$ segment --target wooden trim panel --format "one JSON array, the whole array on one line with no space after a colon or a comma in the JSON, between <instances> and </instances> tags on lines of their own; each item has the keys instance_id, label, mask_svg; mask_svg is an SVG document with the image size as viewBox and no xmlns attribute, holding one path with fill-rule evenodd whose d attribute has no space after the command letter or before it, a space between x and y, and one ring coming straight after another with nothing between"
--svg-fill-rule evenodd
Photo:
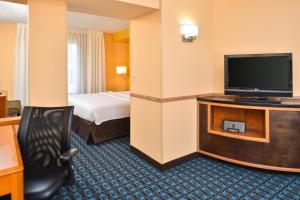
<instances>
[{"instance_id":1,"label":"wooden trim panel","mask_svg":"<svg viewBox=\"0 0 300 200\"><path fill-rule=\"evenodd\" d=\"M19 115L18 117L14 117L0 118L0 126L4 126L15 125L19 125L21 118Z\"/></svg>"},{"instance_id":2,"label":"wooden trim panel","mask_svg":"<svg viewBox=\"0 0 300 200\"><path fill-rule=\"evenodd\" d=\"M265 132L266 130L265 134L265 138L268 143L270 142L270 109L266 109L265 112Z\"/></svg>"},{"instance_id":3,"label":"wooden trim panel","mask_svg":"<svg viewBox=\"0 0 300 200\"><path fill-rule=\"evenodd\" d=\"M281 167L271 166L259 164L252 163L236 160L214 154L201 150L198 150L198 152L207 156L222 160L228 162L234 163L239 165L243 165L245 166L257 168L271 170L280 171L291 172L295 172L299 173L300 171L300 169L294 168L289 168Z\"/></svg>"},{"instance_id":4,"label":"wooden trim panel","mask_svg":"<svg viewBox=\"0 0 300 200\"><path fill-rule=\"evenodd\" d=\"M191 95L172 97L160 98L162 97L154 97L152 96L135 93L130 93L131 97L133 97L151 101L155 102L162 103L170 102L187 100L192 99L196 99L201 97L214 96L220 96L225 94L223 93L208 93ZM296 108L280 108L272 107L273 110L282 110L280 109L287 110L291 110ZM295 99L299 99L300 101L300 96L296 96L292 98ZM202 103L208 103L213 104L213 103L203 101ZM281 98L284 99L291 99L289 98ZM255 106L248 106L249 107L255 107ZM225 104L228 106L231 104ZM262 108L260 106L256 106L256 107L258 107ZM226 95L229 96L231 95ZM300 107L299 110L300 112ZM218 102L217 104L219 104ZM235 106L234 104L233 106ZM243 106L242 104L241 106Z\"/></svg>"},{"instance_id":5,"label":"wooden trim panel","mask_svg":"<svg viewBox=\"0 0 300 200\"><path fill-rule=\"evenodd\" d=\"M162 98L154 97L140 94L132 93L130 94L132 98L133 97L138 98L151 101L155 102L162 103Z\"/></svg>"},{"instance_id":6,"label":"wooden trim panel","mask_svg":"<svg viewBox=\"0 0 300 200\"><path fill-rule=\"evenodd\" d=\"M131 93L131 97L133 97L138 98L155 102L162 103L178 101L180 101L192 99L196 99L200 97L204 97L214 95L212 94L216 95L218 94L210 93L204 94L192 95L182 96L172 97L162 98L149 96L135 93Z\"/></svg>"},{"instance_id":7,"label":"wooden trim panel","mask_svg":"<svg viewBox=\"0 0 300 200\"><path fill-rule=\"evenodd\" d=\"M233 104L227 104L217 103L202 101L198 101L199 104L213 105L217 106L221 106L235 108L253 109L258 110L274 110L291 111L300 111L300 108L296 108L282 107L270 107L256 106L252 106Z\"/></svg>"}]
</instances>

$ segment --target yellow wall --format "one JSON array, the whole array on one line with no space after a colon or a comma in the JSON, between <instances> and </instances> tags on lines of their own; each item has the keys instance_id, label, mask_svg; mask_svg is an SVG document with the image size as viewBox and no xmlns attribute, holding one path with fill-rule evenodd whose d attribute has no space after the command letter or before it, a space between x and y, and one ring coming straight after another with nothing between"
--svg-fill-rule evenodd
<instances>
[{"instance_id":1,"label":"yellow wall","mask_svg":"<svg viewBox=\"0 0 300 200\"><path fill-rule=\"evenodd\" d=\"M12 99L13 92L14 76L15 53L16 37L16 23L10 23L0 22L0 90L7 90L8 92L8 99Z\"/></svg>"},{"instance_id":2,"label":"yellow wall","mask_svg":"<svg viewBox=\"0 0 300 200\"><path fill-rule=\"evenodd\" d=\"M113 42L129 42L129 29L126 29L113 33Z\"/></svg>"},{"instance_id":3,"label":"yellow wall","mask_svg":"<svg viewBox=\"0 0 300 200\"><path fill-rule=\"evenodd\" d=\"M127 42L114 42L113 39L113 34L109 33L104 33L105 49L106 77L106 90L109 91L121 91L126 90L126 82L124 81L127 81L127 90L131 89L130 88L130 75L129 54L129 43ZM120 75L116 74L116 66L125 66L123 65L127 66L127 74L125 75Z\"/></svg>"},{"instance_id":4,"label":"yellow wall","mask_svg":"<svg viewBox=\"0 0 300 200\"><path fill-rule=\"evenodd\" d=\"M222 92L224 81L223 75L224 71L224 55L229 54L252 53L264 53L291 52L293 53L294 69L294 95L299 96L300 92L300 26L299 24L300 14L299 10L300 6L300 0L277 0L279 1L269 0L216 0L214 4L214 13L213 17L214 29L213 35L214 41L214 57L215 65L214 72L215 76L214 81L215 86L214 87L216 92Z\"/></svg>"},{"instance_id":5,"label":"yellow wall","mask_svg":"<svg viewBox=\"0 0 300 200\"><path fill-rule=\"evenodd\" d=\"M67 51L66 47L67 41L67 21L66 17L67 9L67 4L65 0L28 0L29 10L29 105L50 106L63 106L67 104Z\"/></svg>"}]
</instances>

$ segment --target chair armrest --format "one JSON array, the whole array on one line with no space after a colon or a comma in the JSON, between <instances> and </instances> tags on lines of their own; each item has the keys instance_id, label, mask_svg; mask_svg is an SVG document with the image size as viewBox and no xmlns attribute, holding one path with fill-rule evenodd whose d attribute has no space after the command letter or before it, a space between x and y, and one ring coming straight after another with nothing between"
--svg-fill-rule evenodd
<instances>
[{"instance_id":1,"label":"chair armrest","mask_svg":"<svg viewBox=\"0 0 300 200\"><path fill-rule=\"evenodd\" d=\"M0 126L4 126L15 125L19 125L21 118L20 116L16 117L12 117L0 118Z\"/></svg>"},{"instance_id":2,"label":"chair armrest","mask_svg":"<svg viewBox=\"0 0 300 200\"><path fill-rule=\"evenodd\" d=\"M60 155L60 159L63 161L68 161L77 154L78 150L77 148L73 148L71 149L66 152L64 152L64 153Z\"/></svg>"}]
</instances>

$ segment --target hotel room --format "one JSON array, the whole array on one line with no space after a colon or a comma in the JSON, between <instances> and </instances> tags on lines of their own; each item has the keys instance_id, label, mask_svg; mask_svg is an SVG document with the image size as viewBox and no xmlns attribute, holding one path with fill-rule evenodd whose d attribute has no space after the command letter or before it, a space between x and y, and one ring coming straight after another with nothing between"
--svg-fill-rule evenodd
<instances>
[{"instance_id":1,"label":"hotel room","mask_svg":"<svg viewBox=\"0 0 300 200\"><path fill-rule=\"evenodd\" d=\"M120 0L10 0L0 2L0 199L11 199L16 200L55 199L300 199L300 66L300 24L299 0Z\"/></svg>"}]
</instances>

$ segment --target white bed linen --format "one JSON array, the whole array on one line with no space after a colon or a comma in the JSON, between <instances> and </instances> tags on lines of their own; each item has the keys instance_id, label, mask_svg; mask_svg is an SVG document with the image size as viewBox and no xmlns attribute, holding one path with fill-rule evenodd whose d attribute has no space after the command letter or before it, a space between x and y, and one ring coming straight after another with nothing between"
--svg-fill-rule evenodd
<instances>
[{"instance_id":1,"label":"white bed linen","mask_svg":"<svg viewBox=\"0 0 300 200\"><path fill-rule=\"evenodd\" d=\"M99 93L87 94L69 95L68 101L68 105L74 106L74 115L78 116L82 118L91 122L95 122L96 125L99 125L103 122L110 120L124 118L130 116L130 94L127 90L123 92L103 92Z\"/></svg>"}]
</instances>

